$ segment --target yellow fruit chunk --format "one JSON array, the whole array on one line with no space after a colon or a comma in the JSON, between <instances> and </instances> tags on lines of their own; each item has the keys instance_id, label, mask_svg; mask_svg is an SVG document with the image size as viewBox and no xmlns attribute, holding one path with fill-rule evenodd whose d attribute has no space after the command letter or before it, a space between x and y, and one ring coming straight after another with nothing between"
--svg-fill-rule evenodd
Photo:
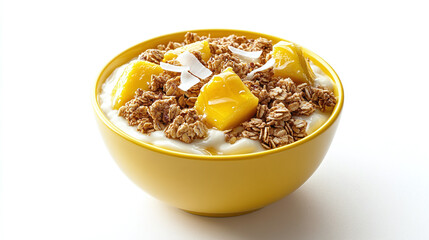
<instances>
[{"instance_id":1,"label":"yellow fruit chunk","mask_svg":"<svg viewBox=\"0 0 429 240\"><path fill-rule=\"evenodd\" d=\"M139 87L143 90L149 90L149 86L151 79L151 75L157 75L163 72L163 69L159 65L145 61L137 60L130 62L127 66L116 84L113 89L112 94L112 103L113 109L118 109L134 97L135 92Z\"/></svg>"},{"instance_id":2,"label":"yellow fruit chunk","mask_svg":"<svg viewBox=\"0 0 429 240\"><path fill-rule=\"evenodd\" d=\"M195 104L195 108L200 115L203 115L208 124L220 130L230 129L251 118L255 114L258 103L258 98L253 95L250 91L243 83L238 75L234 73L231 67L229 67L219 74L214 76L211 80L202 87L199 95Z\"/></svg>"},{"instance_id":3,"label":"yellow fruit chunk","mask_svg":"<svg viewBox=\"0 0 429 240\"><path fill-rule=\"evenodd\" d=\"M211 54L209 44L207 40L206 40L196 42L171 50L167 51L164 55L164 57L163 61L165 62L169 60L175 59L177 56L186 51L193 52L193 51L197 51L201 52L202 59L206 62L208 61L211 56Z\"/></svg>"},{"instance_id":4,"label":"yellow fruit chunk","mask_svg":"<svg viewBox=\"0 0 429 240\"><path fill-rule=\"evenodd\" d=\"M275 59L275 62L273 70L274 72L274 76L281 77L290 77L294 82L299 83L312 83L315 77L315 76L308 62L303 55L302 50L300 46L293 43L285 42L286 41L281 41L276 44L273 47L272 57Z\"/></svg>"}]
</instances>

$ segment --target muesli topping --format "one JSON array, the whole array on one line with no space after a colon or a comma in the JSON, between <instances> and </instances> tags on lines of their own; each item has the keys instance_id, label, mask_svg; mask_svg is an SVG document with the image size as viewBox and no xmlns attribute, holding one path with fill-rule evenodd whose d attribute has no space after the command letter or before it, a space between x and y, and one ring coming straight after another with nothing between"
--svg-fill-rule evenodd
<instances>
[{"instance_id":1,"label":"muesli topping","mask_svg":"<svg viewBox=\"0 0 429 240\"><path fill-rule=\"evenodd\" d=\"M247 138L260 141L264 148L270 149L289 144L307 136L307 122L296 116L308 116L318 109L322 111L329 111L335 106L337 99L332 91L305 83L296 83L289 78L275 77L273 71L273 66L268 65L261 71L256 71L265 65L271 58L270 52L274 49L271 41L264 38L252 39L242 36L231 35L226 37L216 38L200 36L194 33L186 33L183 42L170 42L166 45L158 45L156 49L148 49L140 55L139 59L158 64L162 62L167 51L202 41L208 41L211 57L205 62L202 53L198 51L189 51L201 64L200 70L213 73L200 78L191 72L186 72L200 80L185 91L181 89L181 73L172 69L185 69L173 67L183 65L176 59L165 61L164 72L158 75L152 75L148 90L137 89L134 98L119 108L119 115L125 118L130 126L137 126L137 130L146 134L162 129L168 138L177 139L186 143L191 143L196 139L202 139L207 137L209 127L202 116L195 110L194 106L201 89L210 79L214 75L218 74L231 67L234 73L239 76L244 84L259 101L254 115L248 120L231 129L224 130L225 140L230 143L234 143L241 138ZM260 52L260 57L254 61L243 61L242 57L255 55L242 53L241 50L251 52Z\"/></svg>"}]
</instances>

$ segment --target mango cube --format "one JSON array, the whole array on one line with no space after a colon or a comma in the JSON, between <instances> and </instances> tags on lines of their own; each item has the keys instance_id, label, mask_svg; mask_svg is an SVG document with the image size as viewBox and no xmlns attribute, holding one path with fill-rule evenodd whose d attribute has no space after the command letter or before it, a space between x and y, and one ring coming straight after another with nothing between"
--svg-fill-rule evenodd
<instances>
[{"instance_id":1,"label":"mango cube","mask_svg":"<svg viewBox=\"0 0 429 240\"><path fill-rule=\"evenodd\" d=\"M275 62L273 70L274 72L274 76L281 77L290 77L294 82L299 83L307 83L311 84L314 80L315 76L308 62L303 55L302 50L300 46L289 42L281 41L276 44L273 47L272 57L275 59Z\"/></svg>"},{"instance_id":2,"label":"mango cube","mask_svg":"<svg viewBox=\"0 0 429 240\"><path fill-rule=\"evenodd\" d=\"M151 75L157 75L163 72L163 69L158 65L150 62L139 60L130 62L127 66L116 84L113 89L112 94L112 103L113 109L118 109L134 97L135 92L139 87L143 90L149 90L149 86L151 79Z\"/></svg>"},{"instance_id":3,"label":"mango cube","mask_svg":"<svg viewBox=\"0 0 429 240\"><path fill-rule=\"evenodd\" d=\"M243 83L239 76L233 72L232 68L230 67L219 74L214 76L211 80L202 87L199 95L195 104L195 108L200 115L202 115L208 124L220 130L225 130L230 129L251 118L256 113L256 109L258 104L258 100Z\"/></svg>"},{"instance_id":4,"label":"mango cube","mask_svg":"<svg viewBox=\"0 0 429 240\"><path fill-rule=\"evenodd\" d=\"M210 59L211 55L209 44L207 40L206 40L196 42L171 50L167 51L164 55L164 57L163 61L165 62L176 58L177 56L186 51L192 52L193 51L197 51L201 52L202 59L206 62Z\"/></svg>"}]
</instances>

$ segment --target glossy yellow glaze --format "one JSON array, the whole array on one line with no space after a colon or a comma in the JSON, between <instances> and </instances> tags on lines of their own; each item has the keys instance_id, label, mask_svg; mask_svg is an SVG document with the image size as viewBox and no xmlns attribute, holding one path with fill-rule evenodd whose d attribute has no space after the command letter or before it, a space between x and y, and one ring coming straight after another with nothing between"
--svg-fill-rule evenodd
<instances>
[{"instance_id":1,"label":"glossy yellow glaze","mask_svg":"<svg viewBox=\"0 0 429 240\"><path fill-rule=\"evenodd\" d=\"M275 59L275 62L273 70L275 76L286 78L288 77L292 79L295 83L307 83L311 84L313 81L315 76L308 62L303 55L302 48L298 45L294 43L283 41L281 41L273 46L272 58Z\"/></svg>"},{"instance_id":2,"label":"glossy yellow glaze","mask_svg":"<svg viewBox=\"0 0 429 240\"><path fill-rule=\"evenodd\" d=\"M203 60L207 62L211 56L211 54L209 44L207 40L202 40L204 41L200 41L189 44L172 50L167 51L164 55L164 59L163 60L164 62L170 60L175 59L177 56L186 51L192 52L193 51L197 51L201 52L201 56Z\"/></svg>"},{"instance_id":3,"label":"glossy yellow glaze","mask_svg":"<svg viewBox=\"0 0 429 240\"><path fill-rule=\"evenodd\" d=\"M131 62L125 69L112 91L112 103L113 109L118 109L134 97L136 89L140 88L143 90L149 90L149 85L151 81L151 75L157 75L163 72L163 69L157 64L146 61L137 60Z\"/></svg>"},{"instance_id":4,"label":"glossy yellow glaze","mask_svg":"<svg viewBox=\"0 0 429 240\"><path fill-rule=\"evenodd\" d=\"M225 130L230 129L251 118L255 114L258 103L258 98L254 96L244 84L238 75L236 75L230 66L221 73L212 77L210 81L203 86L195 104L195 108L199 114L204 116L205 121L210 125L220 130Z\"/></svg>"},{"instance_id":5,"label":"glossy yellow glaze","mask_svg":"<svg viewBox=\"0 0 429 240\"><path fill-rule=\"evenodd\" d=\"M236 155L217 155L213 156L188 154L166 150L140 141L129 136L111 123L100 108L98 98L101 86L114 69L136 57L147 48L153 48L158 44L170 41L182 41L185 32L178 32L151 39L134 46L120 54L107 64L99 76L92 93L92 102L100 132L111 154L119 166L130 179L145 191L165 203L190 212L208 216L232 216L258 209L276 201L291 193L303 184L315 171L323 159L328 150L337 128L344 100L343 88L339 78L332 68L321 58L308 50L303 49L304 54L309 58L335 81L335 94L338 98L338 102L327 122L319 129L305 138L292 144L275 149L256 153ZM244 35L251 38L264 37L270 39L275 43L284 39L264 34L239 30L209 29L207 30L191 30L201 35L210 35L214 37L220 37L232 34Z\"/></svg>"}]
</instances>

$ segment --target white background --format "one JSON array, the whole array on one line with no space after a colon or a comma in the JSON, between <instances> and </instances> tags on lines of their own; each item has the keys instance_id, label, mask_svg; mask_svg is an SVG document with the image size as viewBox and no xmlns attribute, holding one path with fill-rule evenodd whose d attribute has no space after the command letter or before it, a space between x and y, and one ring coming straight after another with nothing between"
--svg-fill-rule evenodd
<instances>
[{"instance_id":1,"label":"white background","mask_svg":"<svg viewBox=\"0 0 429 240\"><path fill-rule=\"evenodd\" d=\"M278 1L264 1L241 3L230 1L70 1L21 1L3 0L1 7L1 70L0 95L1 223L0 236L2 240L23 239L331 239L429 239L429 150L428 110L429 88L428 65L429 45L428 28L429 18L424 1ZM285 198L254 213L238 217L220 219L194 216L166 205L146 194L125 177L108 154L96 127L90 103L90 90L99 72L109 60L132 45L161 34L199 28L227 28L257 31L278 36L301 44L324 58L336 70L343 82L346 96L343 114L336 136L324 161L314 175L297 191Z\"/></svg>"}]
</instances>

